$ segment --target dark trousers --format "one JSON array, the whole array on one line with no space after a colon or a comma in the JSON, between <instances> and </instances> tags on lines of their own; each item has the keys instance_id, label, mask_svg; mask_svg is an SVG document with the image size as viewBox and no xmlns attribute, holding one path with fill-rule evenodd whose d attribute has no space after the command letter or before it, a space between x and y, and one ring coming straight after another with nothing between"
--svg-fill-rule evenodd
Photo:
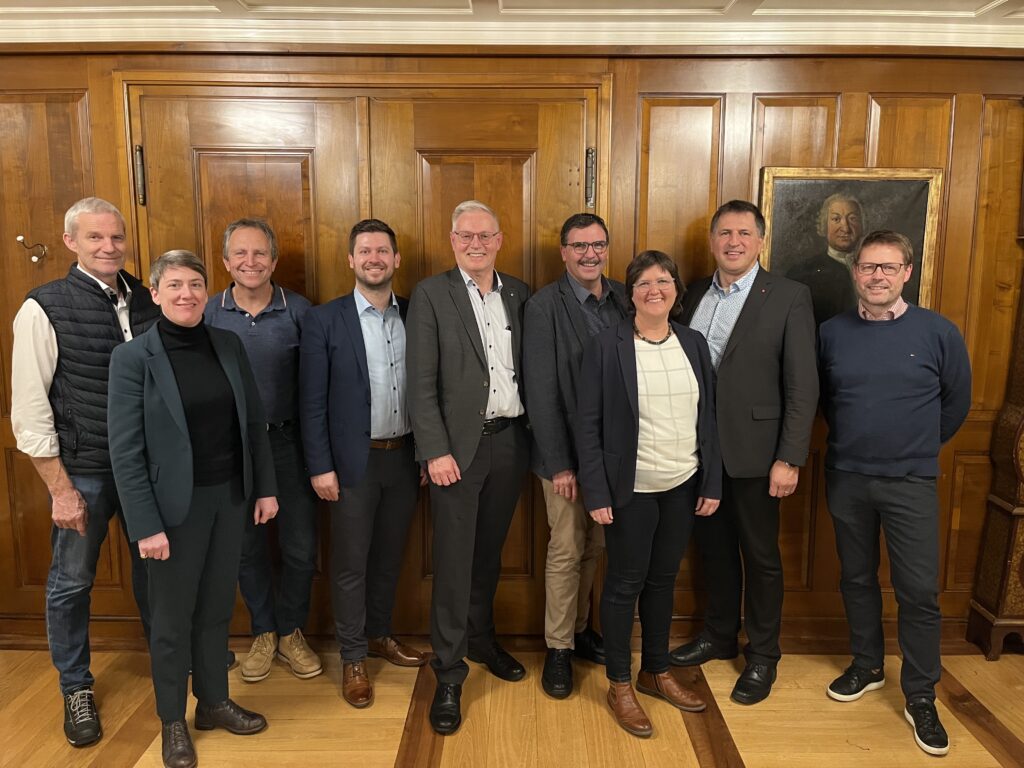
<instances>
[{"instance_id":1,"label":"dark trousers","mask_svg":"<svg viewBox=\"0 0 1024 768\"><path fill-rule=\"evenodd\" d=\"M727 649L734 647L740 626L741 596L748 643L744 651L747 662L775 666L780 658L779 636L784 589L781 557L778 545L779 523L779 499L769 495L769 478L735 478L723 473L723 500L715 515L697 518L694 531L702 561L702 569L708 600L703 635L718 648Z\"/></svg>"},{"instance_id":2,"label":"dark trousers","mask_svg":"<svg viewBox=\"0 0 1024 768\"><path fill-rule=\"evenodd\" d=\"M901 687L906 698L926 698L934 701L934 687L941 675L940 648L941 620L938 598L939 559L938 506L935 478L911 476L893 478L864 475L836 470L826 470L827 501L835 529L837 548L841 563L841 589L850 630L853 665L866 669L882 668L884 661L881 591L877 575L880 557L879 534L883 530L890 562L890 572L898 608L898 641L903 656Z\"/></svg>"},{"instance_id":3,"label":"dark trousers","mask_svg":"<svg viewBox=\"0 0 1024 768\"><path fill-rule=\"evenodd\" d=\"M410 523L415 509L419 484L419 471L410 437L404 446L396 450L370 449L365 477L358 485L342 487L339 501L331 503L330 584L336 635L344 661L359 661L367 656L367 639L391 635L392 612Z\"/></svg>"},{"instance_id":4,"label":"dark trousers","mask_svg":"<svg viewBox=\"0 0 1024 768\"><path fill-rule=\"evenodd\" d=\"M634 493L629 505L614 510L612 523L604 527L607 558L607 569L601 602L601 616L607 660L606 673L612 682L631 682L630 640L634 619L634 606L638 607L642 638L641 669L658 674L669 669L668 644L671 624L675 580L694 524L696 500L696 476L671 490L653 493Z\"/></svg>"},{"instance_id":5,"label":"dark trousers","mask_svg":"<svg viewBox=\"0 0 1024 768\"><path fill-rule=\"evenodd\" d=\"M462 684L468 673L468 666L463 659L469 653L486 653L495 641L493 602L500 575L502 549L528 467L529 441L522 418L495 435L482 436L476 454L468 467L460 467L462 479L452 486L430 486L433 526L433 560L434 574L431 610L431 641L434 654L431 664L439 682Z\"/></svg>"},{"instance_id":6,"label":"dark trousers","mask_svg":"<svg viewBox=\"0 0 1024 768\"><path fill-rule=\"evenodd\" d=\"M189 668L191 664L193 694L204 703L218 703L228 698L228 676L225 662L247 504L242 492L240 477L226 483L194 488L189 514L181 525L165 529L170 545L170 557L165 560L148 560L150 600L152 615L151 661L158 716L164 723L185 718Z\"/></svg>"},{"instance_id":7,"label":"dark trousers","mask_svg":"<svg viewBox=\"0 0 1024 768\"><path fill-rule=\"evenodd\" d=\"M255 525L250 513L247 519L238 579L240 591L251 616L251 629L253 636L272 631L284 636L305 625L309 613L311 585L315 573L317 553L317 498L311 487L304 462L298 427L293 423L269 432L278 487L279 513L272 523L276 528L281 557L281 569L275 596L267 525Z\"/></svg>"},{"instance_id":8,"label":"dark trousers","mask_svg":"<svg viewBox=\"0 0 1024 768\"><path fill-rule=\"evenodd\" d=\"M90 668L91 661L89 631L91 596L101 549L108 533L110 521L116 514L126 532L120 502L112 475L71 475L70 479L85 501L88 510L85 535L80 535L76 530L51 527L51 562L46 584L46 622L48 642L52 660L59 674L60 687L63 694L95 684ZM137 546L129 542L132 586L147 641L150 635L150 613L145 562L140 559Z\"/></svg>"}]
</instances>

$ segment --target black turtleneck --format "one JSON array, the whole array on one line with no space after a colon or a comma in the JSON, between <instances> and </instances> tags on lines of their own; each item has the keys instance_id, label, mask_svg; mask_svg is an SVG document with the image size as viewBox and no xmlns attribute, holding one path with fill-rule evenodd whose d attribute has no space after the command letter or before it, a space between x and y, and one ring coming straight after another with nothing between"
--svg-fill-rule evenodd
<instances>
[{"instance_id":1,"label":"black turtleneck","mask_svg":"<svg viewBox=\"0 0 1024 768\"><path fill-rule=\"evenodd\" d=\"M193 327L179 326L162 315L158 322L159 333L174 372L185 413L192 448L194 481L195 486L216 485L229 480L241 472L241 436L233 392L212 345L205 325L201 323Z\"/></svg>"}]
</instances>

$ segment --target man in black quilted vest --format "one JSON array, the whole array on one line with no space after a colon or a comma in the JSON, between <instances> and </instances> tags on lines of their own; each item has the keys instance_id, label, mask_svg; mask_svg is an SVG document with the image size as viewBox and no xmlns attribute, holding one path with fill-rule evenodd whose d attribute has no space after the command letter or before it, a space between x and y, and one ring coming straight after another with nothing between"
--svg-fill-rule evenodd
<instances>
[{"instance_id":1,"label":"man in black quilted vest","mask_svg":"<svg viewBox=\"0 0 1024 768\"><path fill-rule=\"evenodd\" d=\"M107 409L107 380L112 349L146 330L160 316L147 288L123 269L126 255L125 219L115 206L93 196L76 202L65 214L64 245L78 257L66 276L30 291L14 320L12 395L12 425L18 448L28 455L48 489L52 502L52 559L46 587L46 611L48 642L64 699L66 739L76 748L99 740L102 732L93 693L89 639L90 596L100 551L113 515L122 515L108 456ZM133 590L148 637L147 573L135 547L131 548Z\"/></svg>"}]
</instances>

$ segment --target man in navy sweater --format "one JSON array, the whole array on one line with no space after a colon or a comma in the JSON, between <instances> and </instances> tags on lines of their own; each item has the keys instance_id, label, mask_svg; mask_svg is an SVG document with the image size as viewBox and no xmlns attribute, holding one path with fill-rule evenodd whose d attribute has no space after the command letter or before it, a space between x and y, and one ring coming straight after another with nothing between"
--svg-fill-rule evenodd
<instances>
[{"instance_id":1,"label":"man in navy sweater","mask_svg":"<svg viewBox=\"0 0 1024 768\"><path fill-rule=\"evenodd\" d=\"M833 700L848 702L884 685L884 644L881 619L882 601L878 579L880 527L884 531L898 610L898 639L903 655L901 686L906 699L905 718L912 724L917 745L931 755L946 755L950 746L934 705L934 688L940 677L939 542L939 509L936 487L939 448L951 439L966 418L971 404L971 371L966 347L957 327L939 314L907 304L900 294L912 271L912 245L904 235L890 231L874 231L865 238L851 265L859 306L826 322L820 327L819 352L822 400L829 427L825 482L841 565L841 589L850 628L852 663L826 690Z\"/></svg>"}]
</instances>

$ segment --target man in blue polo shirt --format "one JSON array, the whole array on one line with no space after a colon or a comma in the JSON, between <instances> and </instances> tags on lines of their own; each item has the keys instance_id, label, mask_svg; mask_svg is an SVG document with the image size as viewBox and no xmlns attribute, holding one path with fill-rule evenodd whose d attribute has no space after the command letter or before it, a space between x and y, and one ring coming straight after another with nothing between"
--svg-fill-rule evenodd
<instances>
[{"instance_id":1,"label":"man in blue polo shirt","mask_svg":"<svg viewBox=\"0 0 1024 768\"><path fill-rule=\"evenodd\" d=\"M277 265L277 242L272 228L263 220L243 218L228 225L223 238L223 262L234 281L226 290L210 298L206 311L207 324L234 331L241 339L252 364L266 413L279 491L280 510L277 522L282 567L275 595L266 530L250 521L247 525L239 577L241 592L250 612L254 639L250 652L241 665L241 677L251 683L268 677L275 654L300 678L310 678L322 673L321 660L305 641L301 629L307 620L316 558L316 499L309 485L298 427L298 365L301 322L311 303L305 298L272 282L271 277Z\"/></svg>"},{"instance_id":2,"label":"man in blue polo shirt","mask_svg":"<svg viewBox=\"0 0 1024 768\"><path fill-rule=\"evenodd\" d=\"M955 325L939 314L908 304L900 295L913 270L913 248L905 235L886 230L869 233L853 258L852 269L858 306L821 324L819 346L822 403L829 427L825 485L841 564L841 588L850 630L852 663L827 689L828 697L846 703L884 685L884 648L881 592L878 579L880 528L884 533L898 612L898 640L902 652L901 685L906 701L905 716L913 728L917 745L931 755L945 755L949 749L948 737L937 716L934 688L940 677L939 540L939 509L936 486L940 447L952 438L967 416L971 402L971 369L964 341Z\"/></svg>"}]
</instances>

